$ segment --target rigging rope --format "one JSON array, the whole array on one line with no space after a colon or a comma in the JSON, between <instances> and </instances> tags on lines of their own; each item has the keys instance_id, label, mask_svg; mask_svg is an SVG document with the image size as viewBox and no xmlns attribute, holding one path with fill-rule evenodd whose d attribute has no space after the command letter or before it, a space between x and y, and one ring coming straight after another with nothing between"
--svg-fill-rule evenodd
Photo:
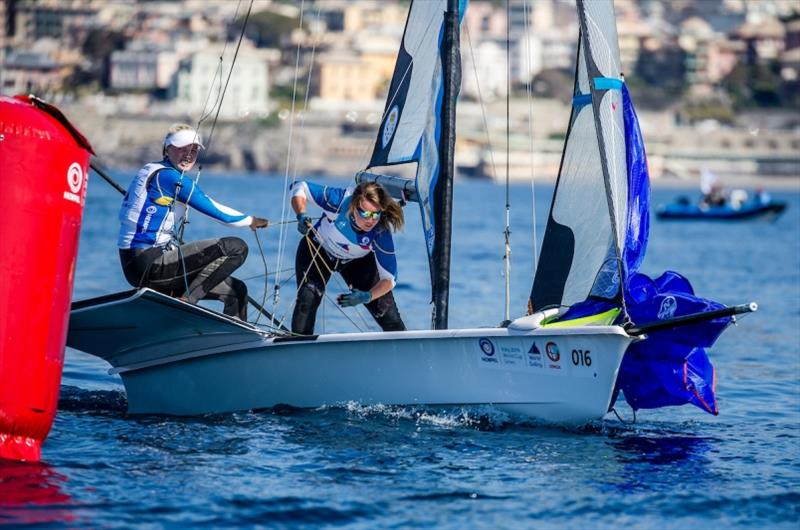
<instances>
[{"instance_id":1,"label":"rigging rope","mask_svg":"<svg viewBox=\"0 0 800 530\"><path fill-rule=\"evenodd\" d=\"M289 189L289 173L292 172L292 186L297 182L297 168L293 158L294 119L297 91L297 82L299 75L300 44L298 42L295 69L290 120L289 143L287 151L281 218L281 224L286 224L295 221L286 221L288 200L286 196ZM280 299L280 289L292 276L281 282L280 273L290 269L282 268L286 242L286 228L282 227L279 239L278 257L273 292L273 313ZM313 58L317 44L315 40L312 50L312 58L307 77L304 106L304 110L308 109L309 90L314 63ZM380 121L381 124L386 116L403 83L398 83L398 90L388 96L387 103ZM423 40L435 26L435 20L429 20L424 32ZM365 162L370 154L365 150L361 156L362 160L358 167L366 166ZM410 74L413 64L413 58L406 68L401 80ZM350 319L341 307L334 301L334 306L341 312L361 331L358 325ZM298 282L298 291L306 280L311 264L305 272L303 279ZM368 323L357 307L354 308L366 327L369 327ZM301 27L304 14L304 0L301 3L300 27ZM350 290L337 275L337 282L346 290ZM301 116L301 128L304 124L305 111ZM336 276L336 274L325 264L332 276ZM327 291L324 298L331 301ZM316 234L316 230L312 226L309 230ZM316 261L317 253L312 260L313 265ZM339 214L340 205L335 214ZM280 322L287 316L284 315Z\"/></svg>"},{"instance_id":2,"label":"rigging rope","mask_svg":"<svg viewBox=\"0 0 800 530\"><path fill-rule=\"evenodd\" d=\"M294 119L297 90L297 83L300 64L301 41L298 41L296 53L295 71L293 81L292 99L291 103L289 119L289 132L286 159L286 165L284 177L284 185L281 205L281 222L286 221L287 199L287 195L289 187L289 175L291 171L293 152ZM286 227L282 226L279 235L279 240L276 270L282 270L283 260L283 254L285 250L286 236ZM280 296L280 289L281 285L279 275L276 275L273 291L273 314L275 313ZM302 28L305 11L305 0L301 0L300 13L298 27Z\"/></svg>"},{"instance_id":3,"label":"rigging rope","mask_svg":"<svg viewBox=\"0 0 800 530\"><path fill-rule=\"evenodd\" d=\"M511 83L510 32L507 27L506 38L507 80L506 107L506 164L505 187L505 220L504 241L505 297L505 302L504 321L510 321L510 257L511 253L510 238L510 126L510 101L512 88ZM507 21L511 19L510 14L510 0L506 0Z\"/></svg>"},{"instance_id":4,"label":"rigging rope","mask_svg":"<svg viewBox=\"0 0 800 530\"><path fill-rule=\"evenodd\" d=\"M224 99L240 49L245 33L254 2L254 0L251 0L245 17L231 64L223 89L218 102L216 113L214 118L206 145L206 151L209 152L215 129Z\"/></svg>"},{"instance_id":5,"label":"rigging rope","mask_svg":"<svg viewBox=\"0 0 800 530\"><path fill-rule=\"evenodd\" d=\"M319 235L315 228L311 226L306 234L304 238L312 255L311 261L304 272L302 280L299 281L295 296L296 300L299 292L303 285L308 279L308 275L313 265L316 269L321 278L325 278L319 263L320 260L330 274L330 277L336 277L336 281L347 290L349 290L341 278L335 275L335 271L328 265L326 261L317 259L323 250L321 243L317 243L316 251L311 243L310 234ZM332 301L326 289L324 292L324 297L333 303L333 304L359 331L363 331L347 314L342 307ZM369 328L368 322L355 305L354 309L363 322L366 328ZM286 315L284 315L281 320L285 319ZM337 264L340 262L337 258Z\"/></svg>"},{"instance_id":6,"label":"rigging rope","mask_svg":"<svg viewBox=\"0 0 800 530\"><path fill-rule=\"evenodd\" d=\"M615 407L610 410L615 414L615 415L621 423L628 425L632 425L636 424L637 420L637 410L632 408L633 415L633 419L631 420L627 420L623 419Z\"/></svg>"},{"instance_id":7,"label":"rigging rope","mask_svg":"<svg viewBox=\"0 0 800 530\"><path fill-rule=\"evenodd\" d=\"M253 6L255 0L251 0L246 14L224 86L221 86L223 58L228 45L226 40L220 56L220 61L210 85L199 119L195 128L195 136L199 135L200 125L208 118L216 106L216 111L205 147L207 153L211 147L214 133L224 99L236 62ZM188 218L189 210L188 205L201 176L203 167L199 164L197 174L193 181L193 185L185 202L180 220L176 229L173 230L173 238L179 253L179 258L183 266L183 277L187 295L189 291L188 276L182 251L180 247L183 243L183 236L186 226L189 222ZM207 105L210 100L216 78L219 78L220 84L217 91L217 98L211 108L206 112ZM179 183L175 191L175 197L170 206L170 213L174 212L181 187ZM256 233L256 240L264 262L265 276L269 275L260 242ZM234 21L241 5L241 0L239 0L234 16ZM185 176L185 170L181 170L181 177ZM257 324L261 312L256 320Z\"/></svg>"},{"instance_id":8,"label":"rigging rope","mask_svg":"<svg viewBox=\"0 0 800 530\"><path fill-rule=\"evenodd\" d=\"M510 243L510 204L509 181L509 148L510 144L508 124L510 123L508 98L510 97L510 61L507 65L507 113L506 120L507 124L506 149L506 191L505 195L506 211L504 237L505 249L503 258L505 267L504 275L505 279L505 320L509 320L510 316L510 256L511 252ZM486 105L482 94L480 78L477 69L477 61L472 44L469 25L465 25L466 34L472 62L484 128L486 135L486 143L488 147L492 175L497 179L498 173L486 111ZM507 62L510 48L507 36Z\"/></svg>"},{"instance_id":9,"label":"rigging rope","mask_svg":"<svg viewBox=\"0 0 800 530\"><path fill-rule=\"evenodd\" d=\"M211 114L220 103L220 99L222 94L222 87L223 59L227 49L228 41L226 39L219 57L219 62L216 69L214 77L209 87L200 117L197 123L197 130L199 131L200 126ZM214 85L218 78L219 84L216 99L213 105L206 111L212 93L214 89ZM241 0L239 0L233 17L234 21L238 15L241 4Z\"/></svg>"},{"instance_id":10,"label":"rigging rope","mask_svg":"<svg viewBox=\"0 0 800 530\"><path fill-rule=\"evenodd\" d=\"M245 33L254 2L254 0L250 0L250 2L237 43L225 83L215 102L216 111L205 147L206 154L210 151L216 126L224 99L226 93ZM178 240L182 241L186 223L188 224L188 215L189 209L185 208L178 230ZM188 203L200 178L203 168L200 163L194 183L186 202ZM223 51L220 57L220 64L217 70L220 72L219 79L221 84L221 72L224 52L227 48L227 40L223 47ZM212 111L210 109L208 115L201 116L196 127L196 134L199 134L200 125ZM240 0L235 11L234 18L238 13L241 1ZM210 87L206 102L210 95L211 87ZM217 75L215 72L215 79Z\"/></svg>"},{"instance_id":11,"label":"rigging rope","mask_svg":"<svg viewBox=\"0 0 800 530\"><path fill-rule=\"evenodd\" d=\"M299 74L300 43L298 43L296 58L290 124L289 145L287 150L286 167L284 178L284 187L281 218L283 224L295 221L285 221L287 213L287 207L288 201L286 196L290 187L289 182L289 173L292 172L292 187L297 181L297 167L292 155L294 118L297 90L297 81ZM317 41L314 41L312 48L311 63L307 76L303 111L301 115L301 131L304 124L305 112L308 108L308 102L314 62L313 58L316 50ZM282 268L284 254L286 246L286 229L282 227L279 243L277 271L293 270ZM273 308L277 307L280 297L280 290L291 277L281 282L280 275L276 273L273 291ZM298 283L298 290L306 280L310 265L302 279ZM362 161L358 167L362 167L368 154L365 150L361 155ZM356 312L368 328L369 326L356 306ZM301 2L301 27L304 11L304 2ZM337 280L346 290L350 290L338 276ZM433 26L433 21L430 21L426 29L426 34ZM391 105L387 104L384 114L381 118L381 123ZM404 77L409 74L411 67L410 63L404 73ZM390 103L397 95L397 91L389 97ZM347 316L343 309L334 303L337 309ZM326 291L325 300L331 300ZM316 230L312 226L310 230L316 234ZM362 330L351 320L358 330ZM335 214L339 214L340 205ZM332 276L336 276L333 271L330 271ZM319 16L319 6L317 12Z\"/></svg>"},{"instance_id":12,"label":"rigging rope","mask_svg":"<svg viewBox=\"0 0 800 530\"><path fill-rule=\"evenodd\" d=\"M528 116L529 130L531 170L530 177L532 212L533 262L532 278L534 279L538 263L538 247L537 230L536 207L535 180L534 157L533 109L532 86L532 55L530 35L529 22L530 12L531 14L529 0L524 0L524 19L526 42L526 91L528 106Z\"/></svg>"},{"instance_id":13,"label":"rigging rope","mask_svg":"<svg viewBox=\"0 0 800 530\"><path fill-rule=\"evenodd\" d=\"M211 82L203 106L200 117L195 128L195 139L197 139L202 124L211 114L215 107L217 110L209 137L206 143L206 150L210 149L213 134L230 77L237 58L240 45L243 38L254 0L251 0L247 15L245 19L226 83L224 89L221 85L222 80L223 60L228 44L227 39L224 44L219 59L219 63ZM179 244L183 244L183 235L186 223L188 225L188 208L185 208L179 226L175 232L175 238ZM217 96L213 105L207 110L216 79L220 80L217 90ZM199 164L197 176L193 180L194 184L198 183L202 170L202 164ZM239 0L233 18L236 19L241 5L241 0ZM194 190L194 185L186 202L190 200ZM181 176L183 177L185 173L182 169Z\"/></svg>"},{"instance_id":14,"label":"rigging rope","mask_svg":"<svg viewBox=\"0 0 800 530\"><path fill-rule=\"evenodd\" d=\"M469 29L469 25L465 25L466 34L472 60L473 71L474 73L482 117L490 159L492 174L495 178L497 175L497 171L490 134L484 99L482 95L480 80L477 69L477 60L472 45Z\"/></svg>"},{"instance_id":15,"label":"rigging rope","mask_svg":"<svg viewBox=\"0 0 800 530\"><path fill-rule=\"evenodd\" d=\"M267 262L265 257L261 243L259 238L257 230L253 230L256 241L265 272L264 275L264 289L260 305L263 307L265 306L267 294L268 286L268 275L269 275ZM254 324L257 325L262 315L262 311L259 311Z\"/></svg>"},{"instance_id":16,"label":"rigging rope","mask_svg":"<svg viewBox=\"0 0 800 530\"><path fill-rule=\"evenodd\" d=\"M225 54L228 44L226 40L219 58L219 63L211 83L201 112L201 116L198 120L195 129L197 136L203 122L216 110L209 135L206 141L205 152L210 152L215 129L224 99L232 74L253 6L254 0L251 0L245 17L231 64L224 86L222 84L222 74ZM182 242L185 226L188 222L188 208L185 208L178 231L178 239ZM218 78L217 96L211 108L206 112L207 105L214 87L214 82ZM194 180L194 184L198 183L204 167L199 163L197 175ZM238 1L234 16L234 21L238 15L242 0ZM194 191L194 186L187 200L187 204Z\"/></svg>"}]
</instances>

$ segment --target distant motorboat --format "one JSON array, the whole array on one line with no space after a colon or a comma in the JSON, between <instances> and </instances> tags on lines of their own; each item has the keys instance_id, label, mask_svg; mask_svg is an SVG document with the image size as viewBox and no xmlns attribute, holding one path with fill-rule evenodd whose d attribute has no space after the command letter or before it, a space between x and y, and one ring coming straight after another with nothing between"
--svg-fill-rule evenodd
<instances>
[{"instance_id":1,"label":"distant motorboat","mask_svg":"<svg viewBox=\"0 0 800 530\"><path fill-rule=\"evenodd\" d=\"M694 203L685 196L679 197L672 203L659 206L656 212L657 218L662 219L695 220L699 219L712 220L743 220L759 218L776 218L786 209L787 205L784 201L776 201L762 194L756 194L748 199L746 192L742 190L734 190L731 194L731 199L718 204L710 204L702 199Z\"/></svg>"}]
</instances>

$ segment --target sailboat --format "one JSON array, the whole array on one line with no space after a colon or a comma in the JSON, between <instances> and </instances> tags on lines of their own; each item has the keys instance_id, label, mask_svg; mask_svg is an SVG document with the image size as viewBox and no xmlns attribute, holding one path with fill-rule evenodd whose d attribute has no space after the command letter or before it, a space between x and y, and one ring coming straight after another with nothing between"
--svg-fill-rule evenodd
<instances>
[{"instance_id":1,"label":"sailboat","mask_svg":"<svg viewBox=\"0 0 800 530\"><path fill-rule=\"evenodd\" d=\"M705 350L739 313L755 309L751 306L728 307L694 297L687 282L674 272L654 281L636 272L647 243L647 173L638 125L621 76L612 0L577 1L581 29L573 107L558 181L530 299L532 312L498 326L472 329L447 329L450 236L456 99L460 82L459 25L467 5L465 0L412 1L379 132L369 165L356 179L378 181L403 201L419 203L431 272L433 305L432 330L324 334L310 337L271 333L203 307L192 305L145 288L73 303L67 345L105 359L124 381L130 413L194 415L283 406L309 408L353 402L364 404L448 406L488 405L515 415L569 423L597 420L609 412L621 390L635 409L692 402L716 413ZM418 164L415 179L384 175L374 168L406 163Z\"/></svg>"}]
</instances>

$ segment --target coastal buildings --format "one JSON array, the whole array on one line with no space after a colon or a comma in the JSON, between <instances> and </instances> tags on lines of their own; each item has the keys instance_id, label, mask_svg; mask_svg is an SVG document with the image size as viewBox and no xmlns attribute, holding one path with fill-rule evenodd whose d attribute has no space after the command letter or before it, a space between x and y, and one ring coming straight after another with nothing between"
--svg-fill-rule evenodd
<instances>
[{"instance_id":1,"label":"coastal buildings","mask_svg":"<svg viewBox=\"0 0 800 530\"><path fill-rule=\"evenodd\" d=\"M231 76L218 116L224 120L254 127L286 126L292 101L310 127L321 125L346 132L341 143L359 141L351 135L371 136L381 113L405 19L406 4L399 1L310 0L303 4L256 0L234 69L230 70L247 3L218 0L6 0L0 6L0 90L4 94L32 92L57 102L69 101L102 120L107 129L117 119L197 121L218 99L230 72ZM798 125L787 118L757 125L741 105L799 105L800 96L800 5L790 0L616 0L622 66L640 108L659 116L656 133L663 133L667 153L700 127L717 127L715 137L728 138L730 148L761 149L767 154L792 144L773 135L792 137ZM548 109L569 98L576 47L577 22L571 1L547 0L499 2L472 0L462 28L462 131L459 145L466 158L476 160L496 147L489 139L504 136L500 123L471 118L470 105L524 99L529 86L540 105L531 127L525 108L513 120L511 135L533 133L542 153L557 152L564 120L548 120ZM253 153L254 168L272 159ZM133 143L136 131L129 131L115 136ZM668 141L672 130L682 131Z\"/></svg>"},{"instance_id":2,"label":"coastal buildings","mask_svg":"<svg viewBox=\"0 0 800 530\"><path fill-rule=\"evenodd\" d=\"M231 59L225 64L225 45L217 44L194 52L180 62L168 96L177 111L193 116L200 116L214 112L219 106L219 116L226 119L265 118L269 112L269 75L268 66L271 59L277 59L277 54L272 50L257 49L250 46L240 47L235 68L230 68Z\"/></svg>"},{"instance_id":3,"label":"coastal buildings","mask_svg":"<svg viewBox=\"0 0 800 530\"><path fill-rule=\"evenodd\" d=\"M239 3L220 0L146 1L101 0L5 0L0 11L0 46L3 51L2 88L9 93L25 87L38 92L75 91L92 82L116 94L151 92L158 98L182 97L186 89L175 86L193 64L207 66L199 57L185 64L189 56L214 43L233 40L244 13L238 13ZM792 75L800 14L800 6L788 0L717 0L661 2L654 0L616 0L623 65L627 74L635 74L643 51L683 63L681 68L669 68L670 75L679 71L694 95L715 94L721 81L739 64L787 62L787 75ZM405 5L399 2L329 0L310 2L304 14L304 28L299 29L299 6L267 0L256 0L253 5L255 15L271 13L285 17L283 30L290 34L275 47L282 56L277 63L264 56L271 79L284 79L286 69L293 66L313 77L312 97L328 108L336 101L382 99L381 84L404 23ZM507 10L496 2L473 0L465 18L463 36L465 69L464 96L478 98L475 71L487 98L503 97L508 90L505 80L506 62L514 87L523 87L543 72L569 68L574 59L576 22L571 4L554 0L511 0ZM295 66L291 55L298 44L304 50ZM274 31L278 24L260 26L256 31ZM672 47L680 53L662 54L657 50ZM48 50L41 41L54 40L57 45ZM506 37L511 50L506 57Z\"/></svg>"},{"instance_id":4,"label":"coastal buildings","mask_svg":"<svg viewBox=\"0 0 800 530\"><path fill-rule=\"evenodd\" d=\"M110 58L110 88L120 91L148 91L167 90L172 83L173 77L177 71L182 55L178 51L169 49L165 50L146 46L129 46L128 49L114 51Z\"/></svg>"}]
</instances>

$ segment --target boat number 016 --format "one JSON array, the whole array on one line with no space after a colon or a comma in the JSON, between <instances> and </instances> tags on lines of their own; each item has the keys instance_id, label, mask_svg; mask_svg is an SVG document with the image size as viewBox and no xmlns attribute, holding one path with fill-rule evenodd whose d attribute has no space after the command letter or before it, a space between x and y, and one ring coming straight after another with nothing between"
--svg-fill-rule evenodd
<instances>
[{"instance_id":1,"label":"boat number 016","mask_svg":"<svg viewBox=\"0 0 800 530\"><path fill-rule=\"evenodd\" d=\"M577 366L583 366L590 367L592 363L590 355L590 350L573 349L571 355L573 364Z\"/></svg>"}]
</instances>

